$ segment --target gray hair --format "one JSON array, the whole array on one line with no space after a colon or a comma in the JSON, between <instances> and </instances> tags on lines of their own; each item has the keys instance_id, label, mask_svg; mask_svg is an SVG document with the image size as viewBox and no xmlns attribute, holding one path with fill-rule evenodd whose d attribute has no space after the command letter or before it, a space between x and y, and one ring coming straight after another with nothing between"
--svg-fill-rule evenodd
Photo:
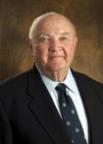
<instances>
[{"instance_id":1,"label":"gray hair","mask_svg":"<svg viewBox=\"0 0 103 144\"><path fill-rule=\"evenodd\" d=\"M50 12L43 14L38 17L34 19L29 30L29 38L32 39L33 37L34 32L36 28L38 25L38 23L48 16L53 15L58 13L55 12Z\"/></svg>"},{"instance_id":2,"label":"gray hair","mask_svg":"<svg viewBox=\"0 0 103 144\"><path fill-rule=\"evenodd\" d=\"M71 21L71 20L64 16L64 15L54 12L49 12L44 14L43 14L38 17L34 19L31 25L29 32L29 39L33 39L34 34L39 23L45 18L52 15L60 15L66 19L69 21L67 22L70 22L74 29L74 30L76 34L76 29L74 25Z\"/></svg>"}]
</instances>

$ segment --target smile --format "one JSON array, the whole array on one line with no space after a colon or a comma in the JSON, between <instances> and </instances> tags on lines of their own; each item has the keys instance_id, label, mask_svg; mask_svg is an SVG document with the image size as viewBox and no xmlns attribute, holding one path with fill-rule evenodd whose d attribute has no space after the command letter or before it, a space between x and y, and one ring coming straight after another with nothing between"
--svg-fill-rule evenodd
<instances>
[{"instance_id":1,"label":"smile","mask_svg":"<svg viewBox=\"0 0 103 144\"><path fill-rule=\"evenodd\" d=\"M49 58L63 58L65 56L49 56Z\"/></svg>"}]
</instances>

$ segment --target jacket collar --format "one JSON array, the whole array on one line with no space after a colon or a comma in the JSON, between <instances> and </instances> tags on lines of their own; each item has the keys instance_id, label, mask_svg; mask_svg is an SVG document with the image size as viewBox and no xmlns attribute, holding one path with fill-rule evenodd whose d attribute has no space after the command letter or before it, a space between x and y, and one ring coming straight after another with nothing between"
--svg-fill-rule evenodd
<instances>
[{"instance_id":1,"label":"jacket collar","mask_svg":"<svg viewBox=\"0 0 103 144\"><path fill-rule=\"evenodd\" d=\"M78 88L80 92L84 105L87 116L88 123L89 129L88 128L89 132L88 130L89 138L89 143L91 144L95 143L99 143L100 141L100 144L102 140L100 139L103 138L99 135L98 135L103 128L102 125L102 120L103 122L102 117L100 112L101 110L103 114L102 108L102 104L101 106L100 101L98 97L102 96L100 95L102 94L98 93L97 86L98 88L98 83L89 77L83 74L76 72L72 70L72 72L76 80ZM97 105L98 103L98 107Z\"/></svg>"},{"instance_id":2,"label":"jacket collar","mask_svg":"<svg viewBox=\"0 0 103 144\"><path fill-rule=\"evenodd\" d=\"M28 77L27 92L28 96L32 97L31 98L31 101L29 103L29 108L32 112L35 118L37 119L41 126L50 138L55 144L61 144L66 143L64 144L69 144L69 138L66 132L66 130L63 122L49 94L43 82L42 81L40 76L35 66L32 71L29 73Z\"/></svg>"}]
</instances>

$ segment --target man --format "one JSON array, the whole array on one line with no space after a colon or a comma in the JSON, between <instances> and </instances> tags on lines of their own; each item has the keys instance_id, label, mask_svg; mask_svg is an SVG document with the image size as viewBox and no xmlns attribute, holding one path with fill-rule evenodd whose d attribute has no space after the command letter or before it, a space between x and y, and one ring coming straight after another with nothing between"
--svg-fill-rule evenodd
<instances>
[{"instance_id":1,"label":"man","mask_svg":"<svg viewBox=\"0 0 103 144\"><path fill-rule=\"evenodd\" d=\"M66 85L66 89L72 100L75 106L77 113L78 118L83 131L85 142L88 144L103 144L103 133L102 135L103 127L103 85L82 74L73 71L69 68L74 57L75 52L78 39L75 28L71 21L64 16L57 13L51 12L40 16L34 20L29 32L29 46L31 54L34 58L35 64L32 70L24 73L1 84L0 89L0 100L4 111L6 116L3 118L8 120L7 130L11 128L11 132L13 144L18 144L22 143L29 144L68 144L77 143L71 139L70 133L67 132L67 128L64 122L58 99L58 93L56 89L55 89L58 84L62 83ZM79 133L78 128L76 132Z\"/></svg>"}]
</instances>

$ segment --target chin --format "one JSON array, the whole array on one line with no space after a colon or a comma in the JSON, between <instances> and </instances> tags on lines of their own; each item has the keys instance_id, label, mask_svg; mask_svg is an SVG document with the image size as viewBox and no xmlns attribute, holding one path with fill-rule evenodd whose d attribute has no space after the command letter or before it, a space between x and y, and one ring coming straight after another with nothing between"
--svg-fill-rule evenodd
<instances>
[{"instance_id":1,"label":"chin","mask_svg":"<svg viewBox=\"0 0 103 144\"><path fill-rule=\"evenodd\" d=\"M57 70L57 72L65 69L66 68L63 64L63 66L61 65L57 66L59 65L54 65L50 67L49 66L49 70L54 71L56 72Z\"/></svg>"}]
</instances>

